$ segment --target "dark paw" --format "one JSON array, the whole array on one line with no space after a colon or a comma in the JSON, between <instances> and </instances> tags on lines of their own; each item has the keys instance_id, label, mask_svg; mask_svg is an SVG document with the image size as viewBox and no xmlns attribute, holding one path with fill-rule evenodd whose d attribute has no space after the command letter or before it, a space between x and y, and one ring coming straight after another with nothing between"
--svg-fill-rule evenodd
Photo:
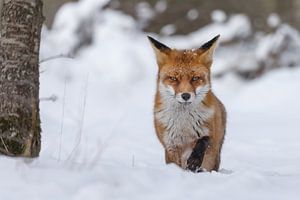
<instances>
[{"instance_id":1,"label":"dark paw","mask_svg":"<svg viewBox=\"0 0 300 200\"><path fill-rule=\"evenodd\" d=\"M198 140L190 156L187 161L187 167L190 171L195 172L200 172L204 171L201 168L201 167L205 153L206 150L209 144L209 137L206 136Z\"/></svg>"},{"instance_id":2,"label":"dark paw","mask_svg":"<svg viewBox=\"0 0 300 200\"><path fill-rule=\"evenodd\" d=\"M201 158L200 160L199 157L195 157L192 155L188 158L187 163L187 169L195 173L202 172L201 166L202 162Z\"/></svg>"}]
</instances>

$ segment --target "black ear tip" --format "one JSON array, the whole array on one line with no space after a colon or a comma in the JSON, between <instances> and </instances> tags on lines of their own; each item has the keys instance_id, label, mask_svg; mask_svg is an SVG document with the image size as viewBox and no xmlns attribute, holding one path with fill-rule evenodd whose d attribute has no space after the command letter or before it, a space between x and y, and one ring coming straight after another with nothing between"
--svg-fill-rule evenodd
<instances>
[{"instance_id":1,"label":"black ear tip","mask_svg":"<svg viewBox=\"0 0 300 200\"><path fill-rule=\"evenodd\" d=\"M218 35L217 35L208 42L211 42L213 44L215 42L219 39L220 35L219 33Z\"/></svg>"},{"instance_id":2,"label":"black ear tip","mask_svg":"<svg viewBox=\"0 0 300 200\"><path fill-rule=\"evenodd\" d=\"M153 38L151 36L147 35L147 38L151 41Z\"/></svg>"},{"instance_id":3,"label":"black ear tip","mask_svg":"<svg viewBox=\"0 0 300 200\"><path fill-rule=\"evenodd\" d=\"M220 34L219 34L212 39L214 42L218 40L220 38Z\"/></svg>"},{"instance_id":4,"label":"black ear tip","mask_svg":"<svg viewBox=\"0 0 300 200\"><path fill-rule=\"evenodd\" d=\"M159 42L150 36L148 34L147 36L148 40L152 43L154 43L152 44Z\"/></svg>"},{"instance_id":5,"label":"black ear tip","mask_svg":"<svg viewBox=\"0 0 300 200\"><path fill-rule=\"evenodd\" d=\"M157 49L162 50L169 50L171 49L167 46L161 43L155 39L148 35L149 36L147 36L149 40Z\"/></svg>"},{"instance_id":6,"label":"black ear tip","mask_svg":"<svg viewBox=\"0 0 300 200\"><path fill-rule=\"evenodd\" d=\"M200 48L205 50L210 48L218 39L220 36L220 34L219 34L212 39L201 46Z\"/></svg>"},{"instance_id":7,"label":"black ear tip","mask_svg":"<svg viewBox=\"0 0 300 200\"><path fill-rule=\"evenodd\" d=\"M156 43L161 43L159 41L148 35L147 36L147 37L151 43L155 44Z\"/></svg>"}]
</instances>

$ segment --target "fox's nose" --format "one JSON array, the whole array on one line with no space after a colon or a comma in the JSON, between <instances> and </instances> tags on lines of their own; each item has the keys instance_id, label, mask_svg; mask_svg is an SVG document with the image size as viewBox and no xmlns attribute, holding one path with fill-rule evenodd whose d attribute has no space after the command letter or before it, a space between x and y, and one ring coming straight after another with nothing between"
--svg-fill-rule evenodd
<instances>
[{"instance_id":1,"label":"fox's nose","mask_svg":"<svg viewBox=\"0 0 300 200\"><path fill-rule=\"evenodd\" d=\"M188 101L190 99L191 95L188 93L184 93L181 95L182 99L185 99L183 100Z\"/></svg>"}]
</instances>

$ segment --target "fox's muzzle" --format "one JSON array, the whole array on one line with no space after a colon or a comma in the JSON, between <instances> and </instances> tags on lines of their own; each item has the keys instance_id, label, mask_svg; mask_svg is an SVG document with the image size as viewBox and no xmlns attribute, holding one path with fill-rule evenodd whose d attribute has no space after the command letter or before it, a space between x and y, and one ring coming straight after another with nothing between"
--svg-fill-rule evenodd
<instances>
[{"instance_id":1,"label":"fox's muzzle","mask_svg":"<svg viewBox=\"0 0 300 200\"><path fill-rule=\"evenodd\" d=\"M192 92L183 92L176 94L176 100L180 103L184 103L188 104L193 102L195 98L195 94Z\"/></svg>"}]
</instances>

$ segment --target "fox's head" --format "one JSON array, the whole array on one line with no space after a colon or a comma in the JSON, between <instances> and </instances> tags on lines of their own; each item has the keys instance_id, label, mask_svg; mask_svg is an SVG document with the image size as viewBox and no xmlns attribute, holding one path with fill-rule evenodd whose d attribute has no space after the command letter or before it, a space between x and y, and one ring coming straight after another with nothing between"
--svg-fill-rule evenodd
<instances>
[{"instance_id":1,"label":"fox's head","mask_svg":"<svg viewBox=\"0 0 300 200\"><path fill-rule=\"evenodd\" d=\"M210 79L210 68L212 64L214 51L219 35L218 35L197 49L193 50L180 50L172 49L156 40L148 36L156 55L157 63L159 68L158 79L158 89L162 98L179 103L184 105L188 105L194 102L198 103L202 101L210 90L211 86Z\"/></svg>"}]
</instances>

